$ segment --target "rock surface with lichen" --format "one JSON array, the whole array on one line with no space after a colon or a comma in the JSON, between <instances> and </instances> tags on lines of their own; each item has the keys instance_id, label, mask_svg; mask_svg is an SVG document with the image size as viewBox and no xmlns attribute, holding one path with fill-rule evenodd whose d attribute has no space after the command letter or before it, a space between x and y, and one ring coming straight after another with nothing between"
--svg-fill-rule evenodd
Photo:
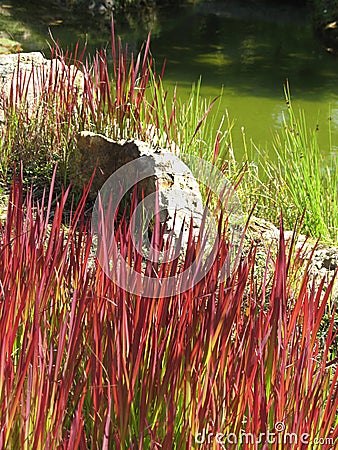
<instances>
[{"instance_id":1,"label":"rock surface with lichen","mask_svg":"<svg viewBox=\"0 0 338 450\"><path fill-rule=\"evenodd\" d=\"M39 106L39 101L44 92L48 91L50 82L56 84L57 78L62 78L63 86L66 90L68 84L70 88L80 92L83 90L84 80L83 74L79 69L72 65L68 66L60 59L47 59L39 52L28 52L30 53L6 54L0 55L0 124L4 126L6 119L6 104L9 103L17 107L28 108L28 113L33 111L35 107Z\"/></svg>"},{"instance_id":2,"label":"rock surface with lichen","mask_svg":"<svg viewBox=\"0 0 338 450\"><path fill-rule=\"evenodd\" d=\"M142 141L137 140L115 141L102 135L86 131L78 134L77 147L69 157L69 176L74 189L81 192L83 188L89 182L95 169L88 200L94 200L103 186L108 181L112 183L119 181L111 178L120 168L124 169L124 177L131 181L132 185L136 185L138 200L142 200L158 191L159 208L161 220L165 221L168 231L173 230L176 239L179 235L183 226L183 242L188 239L189 228L191 219L194 231L197 235L202 219L204 209L199 186L188 166L172 153L166 149L152 146ZM142 177L142 173L151 174L151 176ZM134 161L135 164L127 164Z\"/></svg>"}]
</instances>

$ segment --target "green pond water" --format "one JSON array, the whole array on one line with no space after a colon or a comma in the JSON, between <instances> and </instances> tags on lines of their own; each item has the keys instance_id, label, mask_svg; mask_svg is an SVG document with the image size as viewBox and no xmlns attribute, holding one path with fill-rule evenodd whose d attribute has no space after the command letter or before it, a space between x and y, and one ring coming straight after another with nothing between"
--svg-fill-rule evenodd
<instances>
[{"instance_id":1,"label":"green pond water","mask_svg":"<svg viewBox=\"0 0 338 450\"><path fill-rule=\"evenodd\" d=\"M171 93L174 86L178 85L178 94L183 101L189 94L192 84L202 77L202 94L207 98L214 98L223 90L220 113L227 111L234 122L234 154L240 158L243 151L241 132L243 128L248 141L252 140L258 146L269 150L272 146L272 135L282 126L283 114L286 110L283 88L285 81L289 80L294 108L304 108L309 128L319 126L318 137L322 152L328 155L338 151L338 58L328 53L321 43L314 35L310 19L306 9L291 5L267 6L264 2L230 1L224 2L200 2L182 7L165 7L143 13L136 17L130 16L127 21L116 20L116 32L122 36L123 42L128 42L131 50L137 51L151 29L152 35L152 52L158 68L166 58L165 83ZM0 29L2 33L22 43L23 51L42 50L48 57L51 40L49 33L65 48L73 48L76 41L87 42L89 52L104 47L109 47L110 33L109 25L102 19L86 14L71 15L67 10L59 7L45 6L38 1L26 1L8 0L0 4ZM329 118L332 134L332 145L329 144Z\"/></svg>"}]
</instances>

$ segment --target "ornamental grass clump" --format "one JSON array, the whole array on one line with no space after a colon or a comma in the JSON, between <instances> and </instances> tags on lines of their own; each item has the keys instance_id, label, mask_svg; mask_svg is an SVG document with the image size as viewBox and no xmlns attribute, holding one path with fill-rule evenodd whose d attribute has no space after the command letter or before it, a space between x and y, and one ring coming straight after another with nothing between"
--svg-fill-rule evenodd
<instances>
[{"instance_id":1,"label":"ornamental grass clump","mask_svg":"<svg viewBox=\"0 0 338 450\"><path fill-rule=\"evenodd\" d=\"M17 449L99 449L161 448L169 449L214 448L300 448L302 439L312 448L333 448L338 437L338 382L337 357L331 345L334 339L334 311L323 343L318 331L330 300L331 282L324 292L324 283L310 282L307 268L302 267L302 254L284 241L282 223L278 253L267 257L275 267L272 279L267 273L258 282L254 274L255 247L241 257L224 281L218 276L230 249L222 231L214 254L215 258L209 271L201 281L186 291L169 297L145 298L122 289L113 282L93 259L91 234L84 217L84 206L88 188L84 193L78 207L71 213L67 229L62 222L62 213L69 191L65 190L58 198L52 215L54 173L49 193L37 202L30 191L23 197L22 178L13 180L6 218L0 225L0 429L0 448ZM184 262L151 262L153 275L160 282L164 274L178 275L195 257L198 245L190 240ZM124 214L119 230L119 241L131 262L136 251L128 239L129 225ZM275 433L275 443L268 444L267 433ZM296 286L294 280L302 268L304 272ZM161 240L162 228L153 240ZM164 272L162 264L169 264Z\"/></svg>"},{"instance_id":2,"label":"ornamental grass clump","mask_svg":"<svg viewBox=\"0 0 338 450\"><path fill-rule=\"evenodd\" d=\"M85 57L85 48L81 53L77 44L74 53L63 52L56 43L51 51L51 64L38 66L27 72L21 72L19 61L17 73L13 77L11 90L8 98L3 98L5 123L2 131L1 152L2 174L7 180L13 161L25 161L25 173L30 180L38 184L41 173L45 172L45 178L50 180L53 166L58 162L66 178L68 158L70 153L76 144L76 136L79 131L87 130L105 134L112 138L145 138L149 125L148 118L160 113L147 99L148 91L152 89L150 81L156 82L157 76L153 71L153 64L149 48L149 37L142 51L135 57L129 57L127 48L123 49L121 41L115 42L114 30L112 36L112 48L113 68L108 68L108 59L106 51L98 51L93 58ZM33 95L28 95L30 86L33 90Z\"/></svg>"},{"instance_id":3,"label":"ornamental grass clump","mask_svg":"<svg viewBox=\"0 0 338 450\"><path fill-rule=\"evenodd\" d=\"M5 186L10 184L14 163L24 162L24 184L35 183L35 193L40 195L51 179L54 166L57 162L59 168L55 186L60 191L61 185L67 183L69 158L76 145L76 135L83 130L101 133L113 139L140 139L153 144L200 154L202 146L209 149L209 134L213 140L217 133L213 135L205 120L214 103L209 103L201 99L199 88L193 91L188 105L180 105L175 94L171 100L162 84L165 64L157 71L150 47L150 35L137 55L129 52L128 46L123 46L120 39L115 37L114 24L112 24L111 45L111 53L100 49L94 56L87 55L85 46L81 51L79 44L75 46L74 52L64 51L55 42L51 50L51 64L36 65L31 71L20 70L20 57L18 67L13 77L9 95L1 94L0 103L4 113L4 121L0 135L0 183Z\"/></svg>"},{"instance_id":4,"label":"ornamental grass clump","mask_svg":"<svg viewBox=\"0 0 338 450\"><path fill-rule=\"evenodd\" d=\"M317 237L322 236L325 240L338 241L338 170L337 155L330 151L330 158L325 158L317 142L316 131L308 132L304 113L300 113L297 118L288 99L288 119L284 118L284 130L282 135L276 138L275 147L278 161L275 167L275 172L279 177L282 188L280 199L282 204L294 204L294 214L299 214L301 210L305 209L304 225L311 235Z\"/></svg>"},{"instance_id":5,"label":"ornamental grass clump","mask_svg":"<svg viewBox=\"0 0 338 450\"><path fill-rule=\"evenodd\" d=\"M277 209L282 208L285 212L285 221L290 228L304 212L303 231L314 238L321 238L322 241L335 244L338 242L338 167L337 150L332 141L331 122L333 118L329 118L329 152L320 148L317 138L318 124L315 130L310 130L307 125L304 111L295 112L291 102L291 95L287 85L285 92L287 107L287 112L283 118L282 130L276 133L273 145L276 157L270 157L255 147L255 153L259 154L259 166L264 175L261 179L252 177L250 180L257 191L258 205L262 216L276 222Z\"/></svg>"}]
</instances>

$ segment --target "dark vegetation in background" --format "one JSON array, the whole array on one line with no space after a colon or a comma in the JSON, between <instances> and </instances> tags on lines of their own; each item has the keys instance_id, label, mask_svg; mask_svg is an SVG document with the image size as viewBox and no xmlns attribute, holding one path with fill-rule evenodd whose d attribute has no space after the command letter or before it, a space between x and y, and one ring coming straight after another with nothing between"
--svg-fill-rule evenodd
<instances>
[{"instance_id":1,"label":"dark vegetation in background","mask_svg":"<svg viewBox=\"0 0 338 450\"><path fill-rule=\"evenodd\" d=\"M338 0L310 0L310 5L312 13L314 28L323 42L329 52L336 55L338 54Z\"/></svg>"},{"instance_id":2,"label":"dark vegetation in background","mask_svg":"<svg viewBox=\"0 0 338 450\"><path fill-rule=\"evenodd\" d=\"M239 0L238 3L242 5L246 3L252 5L265 3L267 5L275 4L282 5L297 5L301 6L308 5L313 22L313 26L319 37L323 42L329 52L335 54L338 52L338 0ZM162 7L166 5L178 6L187 3L192 3L200 4L206 1L204 0L188 1L186 0L42 0L41 3L47 3L60 4L63 6L77 9L81 8L85 8L95 14L102 14L109 13L112 9L116 14L123 13L129 13L137 10L141 11L147 9Z\"/></svg>"}]
</instances>

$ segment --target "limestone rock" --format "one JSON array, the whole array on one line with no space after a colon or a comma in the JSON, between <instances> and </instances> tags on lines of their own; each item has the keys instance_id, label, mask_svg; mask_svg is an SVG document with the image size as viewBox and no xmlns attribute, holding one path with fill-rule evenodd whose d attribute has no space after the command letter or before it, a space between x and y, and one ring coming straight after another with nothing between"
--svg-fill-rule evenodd
<instances>
[{"instance_id":1,"label":"limestone rock","mask_svg":"<svg viewBox=\"0 0 338 450\"><path fill-rule=\"evenodd\" d=\"M118 142L101 135L85 131L78 135L78 146L71 156L69 162L69 171L72 184L77 190L81 190L89 180L96 166L96 172L88 198L95 199L102 186L114 172L121 168L126 167L125 177L131 180L131 185L137 184L139 201L149 196L153 202L157 186L159 194L159 207L161 212L160 216L162 221L167 216L168 231L174 230L174 236L177 237L184 221L185 238L187 238L188 229L190 225L190 219L193 218L194 230L198 231L201 223L203 212L203 203L198 184L187 165L182 162L177 156L165 149L152 147L142 141L132 140ZM142 173L153 174L136 183L138 176ZM139 159L140 163L130 165L126 164Z\"/></svg>"},{"instance_id":2,"label":"limestone rock","mask_svg":"<svg viewBox=\"0 0 338 450\"><path fill-rule=\"evenodd\" d=\"M28 110L32 112L43 92L47 90L51 80L53 82L53 86L57 86L56 79L62 79L62 84L65 89L67 83L80 93L83 89L84 81L83 73L73 66L68 66L61 60L55 59L51 60L45 59L40 52L29 52L31 53L8 54L0 55L0 122L4 123L5 117L5 106L11 94L17 106L28 106Z\"/></svg>"},{"instance_id":3,"label":"limestone rock","mask_svg":"<svg viewBox=\"0 0 338 450\"><path fill-rule=\"evenodd\" d=\"M295 235L295 249L294 253L300 252L301 258L304 264L303 269L309 263L308 269L311 283L315 277L318 284L323 277L326 281L326 287L331 280L335 272L338 268L338 248L322 244L316 246L316 242L302 234ZM261 218L252 216L248 227L247 238L250 245L253 241L257 246L257 254L260 255L264 263L270 251L274 254L277 252L280 238L280 233L277 227L270 222ZM287 247L290 245L294 232L290 230L284 231L284 237ZM338 303L338 280L337 277L333 286L332 295L333 299Z\"/></svg>"}]
</instances>

